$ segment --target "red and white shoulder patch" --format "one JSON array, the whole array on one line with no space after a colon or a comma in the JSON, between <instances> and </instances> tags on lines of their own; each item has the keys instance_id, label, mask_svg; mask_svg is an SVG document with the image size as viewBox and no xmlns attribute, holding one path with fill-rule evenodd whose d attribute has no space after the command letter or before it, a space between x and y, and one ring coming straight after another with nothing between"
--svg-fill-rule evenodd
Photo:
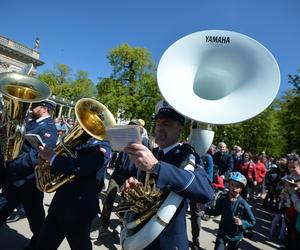
<instances>
[{"instance_id":1,"label":"red and white shoulder patch","mask_svg":"<svg viewBox=\"0 0 300 250\"><path fill-rule=\"evenodd\" d=\"M99 148L100 152L101 152L105 154L106 153L106 149L101 147L100 146L100 150Z\"/></svg>"},{"instance_id":2,"label":"red and white shoulder patch","mask_svg":"<svg viewBox=\"0 0 300 250\"><path fill-rule=\"evenodd\" d=\"M45 133L44 136L46 138L50 138L51 136L51 134L47 133Z\"/></svg>"}]
</instances>

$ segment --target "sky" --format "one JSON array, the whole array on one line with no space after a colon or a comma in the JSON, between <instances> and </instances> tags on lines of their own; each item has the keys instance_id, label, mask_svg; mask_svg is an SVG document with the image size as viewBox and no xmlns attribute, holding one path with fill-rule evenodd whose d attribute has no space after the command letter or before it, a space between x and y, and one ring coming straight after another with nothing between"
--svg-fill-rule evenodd
<instances>
[{"instance_id":1,"label":"sky","mask_svg":"<svg viewBox=\"0 0 300 250\"><path fill-rule=\"evenodd\" d=\"M296 74L300 64L300 34L299 30L300 20L300 0L294 0L156 0L147 1L139 0L50 0L46 1L28 0L1 1L0 34L27 46L33 48L36 36L40 38L40 58L45 64L37 69L38 73L54 68L56 64L65 64L69 66L74 74L79 70L86 70L93 82L97 83L99 77L107 77L112 73L112 68L107 60L107 56L110 50L126 42L131 46L147 48L157 66L164 51L177 40L191 33L206 30L228 30L238 32L251 37L265 46L275 57L279 65L281 73L281 83L278 97L291 87L287 78L287 74Z\"/></svg>"}]
</instances>

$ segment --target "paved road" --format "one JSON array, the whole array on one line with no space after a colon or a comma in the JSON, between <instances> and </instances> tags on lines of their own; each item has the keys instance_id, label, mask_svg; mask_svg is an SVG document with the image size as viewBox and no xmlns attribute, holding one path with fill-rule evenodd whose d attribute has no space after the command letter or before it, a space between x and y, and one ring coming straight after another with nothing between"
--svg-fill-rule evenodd
<instances>
[{"instance_id":1,"label":"paved road","mask_svg":"<svg viewBox=\"0 0 300 250\"><path fill-rule=\"evenodd\" d=\"M275 238L270 238L268 232L270 227L270 223L272 215L270 211L261 208L261 200L256 200L252 202L257 220L257 224L254 232L254 236L251 240L247 239L243 240L241 245L241 249L250 250L261 249L266 250L279 249L283 249L283 248L279 241ZM5 225L0 228L0 250L16 250L21 249L28 243L31 233L26 219L21 219L19 221ZM118 233L115 229L119 223L117 218L114 214L111 223L110 233L104 239L93 241L93 250L98 249L103 249L117 250L121 249L119 243ZM213 249L215 237L217 232L219 218L217 217L203 222L203 227L201 233L201 248L204 249L209 250ZM51 202L52 195L46 194L44 200L46 210ZM61 250L66 250L70 249L67 242L65 240L58 249ZM188 213L187 218L188 228L190 228L190 217ZM188 230L189 239L191 239L190 230Z\"/></svg>"}]
</instances>

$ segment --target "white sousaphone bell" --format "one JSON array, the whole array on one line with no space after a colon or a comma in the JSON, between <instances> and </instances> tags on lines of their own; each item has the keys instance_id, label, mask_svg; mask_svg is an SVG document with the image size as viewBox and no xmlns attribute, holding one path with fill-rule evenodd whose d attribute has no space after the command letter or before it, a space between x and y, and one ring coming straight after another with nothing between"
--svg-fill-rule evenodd
<instances>
[{"instance_id":1,"label":"white sousaphone bell","mask_svg":"<svg viewBox=\"0 0 300 250\"><path fill-rule=\"evenodd\" d=\"M258 115L270 105L276 96L280 85L280 71L277 63L272 54L261 44L248 36L234 32L222 30L207 30L190 34L178 40L165 51L159 63L157 71L157 79L160 91L166 101L176 109L181 114L193 120L196 124L192 130L189 138L190 144L194 146L199 155L205 154L213 140L214 132L209 129L209 124L230 124L244 121ZM146 232L142 230L131 236L126 235L126 228L121 237L123 249L142 249L152 242L163 230L158 227L156 232L153 228L156 226L153 218L144 226L153 230ZM165 203L160 207L159 212L170 216L171 211L173 216L179 204L177 195L171 191Z\"/></svg>"}]
</instances>

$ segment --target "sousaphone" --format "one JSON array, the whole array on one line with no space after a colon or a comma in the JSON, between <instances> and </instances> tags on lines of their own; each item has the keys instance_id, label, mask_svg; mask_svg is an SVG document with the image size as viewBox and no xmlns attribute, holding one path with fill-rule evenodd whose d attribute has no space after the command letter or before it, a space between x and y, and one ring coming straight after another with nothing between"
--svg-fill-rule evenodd
<instances>
[{"instance_id":1,"label":"sousaphone","mask_svg":"<svg viewBox=\"0 0 300 250\"><path fill-rule=\"evenodd\" d=\"M276 96L280 85L280 73L278 65L272 54L261 44L248 36L234 32L222 30L208 30L190 34L178 40L165 51L159 63L157 71L157 79L160 91L166 101L180 113L194 121L194 125L189 140L201 156L207 151L213 140L214 132L209 129L210 125L230 124L244 121L258 115L270 105ZM171 192L166 200L149 222L140 230L134 234L129 235L127 226L121 233L121 242L124 249L143 249L153 241L161 232L167 224L163 226L159 223L157 218L165 222L169 222L175 213L183 197Z\"/></svg>"}]
</instances>

